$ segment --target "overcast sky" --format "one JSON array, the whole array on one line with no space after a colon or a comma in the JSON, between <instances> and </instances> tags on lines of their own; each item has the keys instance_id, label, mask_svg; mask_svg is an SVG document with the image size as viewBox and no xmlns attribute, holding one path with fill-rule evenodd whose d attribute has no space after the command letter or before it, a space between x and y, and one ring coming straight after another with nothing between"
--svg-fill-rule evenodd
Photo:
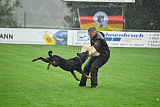
<instances>
[{"instance_id":1,"label":"overcast sky","mask_svg":"<svg viewBox=\"0 0 160 107\"><path fill-rule=\"evenodd\" d=\"M26 11L26 27L55 27L59 27L63 26L64 18L64 16L69 14L69 10L68 9L65 5L61 0L21 0L23 8L17 8L15 11L16 15L18 19L18 23L24 26L24 14Z\"/></svg>"}]
</instances>

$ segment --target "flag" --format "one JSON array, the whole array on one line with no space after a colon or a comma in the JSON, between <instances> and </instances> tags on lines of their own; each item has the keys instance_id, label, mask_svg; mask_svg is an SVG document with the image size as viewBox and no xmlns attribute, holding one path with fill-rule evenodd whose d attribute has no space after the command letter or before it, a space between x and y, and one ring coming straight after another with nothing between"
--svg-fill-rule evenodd
<instances>
[{"instance_id":1,"label":"flag","mask_svg":"<svg viewBox=\"0 0 160 107\"><path fill-rule=\"evenodd\" d=\"M118 7L111 7L113 8L105 7L80 7L79 10L79 17L81 29L87 29L91 27L96 27L98 29L108 29L123 30L123 21L122 8Z\"/></svg>"}]
</instances>

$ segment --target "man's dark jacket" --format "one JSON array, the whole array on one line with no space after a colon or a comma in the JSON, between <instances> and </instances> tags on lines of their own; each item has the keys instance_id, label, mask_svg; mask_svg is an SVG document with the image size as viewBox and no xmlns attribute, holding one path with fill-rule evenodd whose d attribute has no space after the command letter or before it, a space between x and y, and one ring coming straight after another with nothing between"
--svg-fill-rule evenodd
<instances>
[{"instance_id":1,"label":"man's dark jacket","mask_svg":"<svg viewBox=\"0 0 160 107\"><path fill-rule=\"evenodd\" d=\"M108 45L106 41L103 33L101 32L96 32L96 34L91 40L91 46L94 46L96 50L96 51L100 53L100 56L109 57L110 57L110 51Z\"/></svg>"}]
</instances>

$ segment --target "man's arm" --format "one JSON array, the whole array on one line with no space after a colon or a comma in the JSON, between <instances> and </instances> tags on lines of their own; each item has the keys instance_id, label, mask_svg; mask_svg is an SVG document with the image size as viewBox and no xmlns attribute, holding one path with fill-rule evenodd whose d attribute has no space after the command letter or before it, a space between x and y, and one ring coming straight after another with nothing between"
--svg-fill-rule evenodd
<instances>
[{"instance_id":1,"label":"man's arm","mask_svg":"<svg viewBox=\"0 0 160 107\"><path fill-rule=\"evenodd\" d=\"M96 50L96 51L100 53L102 48L102 41L100 40L96 40L94 44L95 45L93 45Z\"/></svg>"}]
</instances>

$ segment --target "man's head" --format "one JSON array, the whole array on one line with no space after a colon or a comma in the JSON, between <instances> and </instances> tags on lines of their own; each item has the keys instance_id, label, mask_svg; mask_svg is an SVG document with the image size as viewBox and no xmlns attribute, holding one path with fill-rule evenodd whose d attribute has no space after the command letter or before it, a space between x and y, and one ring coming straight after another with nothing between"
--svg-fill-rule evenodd
<instances>
[{"instance_id":1,"label":"man's head","mask_svg":"<svg viewBox=\"0 0 160 107\"><path fill-rule=\"evenodd\" d=\"M94 27L90 27L88 30L88 34L90 38L93 38L96 34L96 28Z\"/></svg>"}]
</instances>

